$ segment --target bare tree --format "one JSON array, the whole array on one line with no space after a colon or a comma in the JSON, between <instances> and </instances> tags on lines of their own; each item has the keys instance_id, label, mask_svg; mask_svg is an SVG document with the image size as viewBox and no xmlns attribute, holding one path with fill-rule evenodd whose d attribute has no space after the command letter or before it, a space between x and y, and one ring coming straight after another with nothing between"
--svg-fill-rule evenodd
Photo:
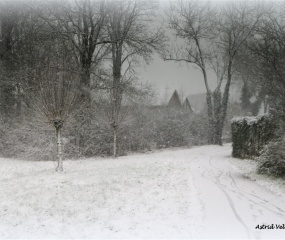
<instances>
[{"instance_id":1,"label":"bare tree","mask_svg":"<svg viewBox=\"0 0 285 240\"><path fill-rule=\"evenodd\" d=\"M56 171L63 171L62 156L63 154L62 149L61 132L64 125L67 121L83 108L86 103L86 97L83 97L79 87L81 78L71 71L61 69L71 69L71 66L62 61L60 66L50 63L44 68L38 68L38 72L35 86L32 90L31 96L33 96L31 104L33 109L43 122L47 121L55 127L56 133L58 164Z\"/></svg>"},{"instance_id":2,"label":"bare tree","mask_svg":"<svg viewBox=\"0 0 285 240\"><path fill-rule=\"evenodd\" d=\"M284 42L285 38L285 19L284 12L285 6L283 2L273 4L272 11L262 23L255 35L253 35L248 45L255 63L255 69L259 74L259 80L258 84L264 89L265 93L269 98L265 100L269 100L270 110L275 116L276 121L281 120L282 126L285 120L285 113L284 106L285 100L284 96L285 86L285 71L284 73L285 60L284 56L285 46Z\"/></svg>"},{"instance_id":3,"label":"bare tree","mask_svg":"<svg viewBox=\"0 0 285 240\"><path fill-rule=\"evenodd\" d=\"M115 158L117 155L117 132L119 124L119 119L121 112L122 101L124 95L130 94L130 89L134 90L131 86L133 81L134 71L134 67L137 62L139 57L143 58L145 61L149 61L151 56L155 50L159 50L161 48L163 41L163 34L159 26L152 30L149 24L155 16L154 12L155 8L154 4L148 1L130 0L121 0L117 1L108 1L107 27L108 35L110 41L112 77L110 88L111 104L110 126L113 130L114 149L113 152Z\"/></svg>"},{"instance_id":4,"label":"bare tree","mask_svg":"<svg viewBox=\"0 0 285 240\"><path fill-rule=\"evenodd\" d=\"M55 49L59 44L54 33L50 34L48 26L27 4L28 0L24 1L13 1L5 0L0 2L0 22L1 26L0 31L1 32L0 39L1 85L1 104L4 108L3 115L11 112L13 117L19 121L25 113L25 107L29 98L27 89L32 87L36 65L48 55L51 55ZM48 42L52 43L47 46Z\"/></svg>"},{"instance_id":5,"label":"bare tree","mask_svg":"<svg viewBox=\"0 0 285 240\"><path fill-rule=\"evenodd\" d=\"M222 144L222 132L226 115L229 98L229 92L234 72L235 61L239 53L250 35L254 30L262 15L255 6L243 3L239 4L229 3L219 12L208 3L202 3L198 1L180 1L172 5L168 14L169 27L174 31L177 38L181 39L184 45L172 53L169 51L163 55L165 60L181 61L191 64L195 64L202 72L206 90L206 99L208 111L209 128L208 141L211 144ZM214 91L210 89L209 84L208 73L209 69L213 69L217 76L217 85ZM224 86L223 92L220 90Z\"/></svg>"},{"instance_id":6,"label":"bare tree","mask_svg":"<svg viewBox=\"0 0 285 240\"><path fill-rule=\"evenodd\" d=\"M218 29L219 34L218 41L218 49L220 49L222 55L226 61L224 67L226 76L225 77L225 85L223 93L220 101L218 96L218 98L220 109L218 112L218 116L215 118L217 122L215 124L217 130L214 135L214 143L222 144L221 137L222 139L222 132L227 112L227 108L229 99L229 92L235 70L239 60L238 56L241 55L246 43L249 38L256 30L264 13L259 5L242 2L240 3L233 3L226 6L222 11L222 15L221 19L218 24ZM218 88L214 91L221 96L221 91Z\"/></svg>"},{"instance_id":7,"label":"bare tree","mask_svg":"<svg viewBox=\"0 0 285 240\"><path fill-rule=\"evenodd\" d=\"M174 46L174 49L169 50L163 54L164 60L169 60L179 62L185 62L188 64L193 64L199 68L202 72L207 95L207 99L209 123L209 143L211 143L211 127L213 120L213 108L211 98L211 90L209 84L207 68L209 67L209 62L211 45L211 40L216 38L214 30L216 13L209 4L201 4L197 1L180 1L172 4L167 14L168 18L169 28L173 30L176 38L182 40L182 46Z\"/></svg>"},{"instance_id":8,"label":"bare tree","mask_svg":"<svg viewBox=\"0 0 285 240\"><path fill-rule=\"evenodd\" d=\"M54 1L53 4L47 3L42 6L50 10L48 11L44 9L38 14L51 26L51 31L59 34L65 46L69 48L70 52L73 53L78 65L78 71L81 76L81 83L80 88L83 93L91 99L91 91L92 79L94 79L98 65L108 50L104 45L109 42L106 38L105 30L106 20L106 13L105 0L72 0L70 1Z\"/></svg>"}]
</instances>

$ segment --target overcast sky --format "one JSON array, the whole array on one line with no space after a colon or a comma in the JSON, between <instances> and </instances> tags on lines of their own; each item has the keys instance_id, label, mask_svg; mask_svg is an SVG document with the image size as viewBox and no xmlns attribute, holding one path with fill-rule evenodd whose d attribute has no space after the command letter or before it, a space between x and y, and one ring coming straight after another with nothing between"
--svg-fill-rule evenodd
<instances>
[{"instance_id":1,"label":"overcast sky","mask_svg":"<svg viewBox=\"0 0 285 240\"><path fill-rule=\"evenodd\" d=\"M172 61L164 61L156 55L153 60L150 64L139 69L140 78L143 82L147 82L151 84L159 95L159 101L164 101L166 97L168 100L173 92L176 89L180 94L182 91L184 96L200 93L205 93L205 87L202 74L200 70L195 69L193 65L187 65L183 63L178 64ZM211 82L213 86L215 81L214 75Z\"/></svg>"},{"instance_id":2,"label":"overcast sky","mask_svg":"<svg viewBox=\"0 0 285 240\"><path fill-rule=\"evenodd\" d=\"M181 94L182 91L184 97L190 95L200 93L205 93L205 86L202 74L200 70L191 65L183 63L176 63L172 61L164 61L157 55L153 56L153 60L150 64L140 68L138 72L140 74L139 78L144 82L146 81L152 85L156 91L158 95L158 102L167 101L171 96L175 89ZM169 6L169 1L165 0L160 0L161 12ZM211 86L214 87L216 82L216 78L214 74L209 74L209 81ZM215 4L218 3L218 4L225 1L232 1L230 0L213 0L209 1Z\"/></svg>"},{"instance_id":3,"label":"overcast sky","mask_svg":"<svg viewBox=\"0 0 285 240\"><path fill-rule=\"evenodd\" d=\"M148 65L142 67L138 69L139 77L142 82L147 82L151 84L156 91L158 95L158 99L157 103L161 103L169 100L171 96L175 89L181 94L182 91L183 97L195 94L202 93L206 93L203 77L201 71L194 66L193 64L191 65L184 63L177 63L173 61L164 61L157 55L155 55L152 62ZM237 87L239 83L234 83L231 88L231 99L235 101L239 98L240 91ZM238 0L199 0L202 1L207 2L218 7L226 2L236 1ZM210 86L213 90L216 85L216 77L214 73L208 73L209 83ZM158 0L160 1L160 10L163 14L163 9L168 8L170 0ZM249 1L253 1L257 2L262 0L246 0ZM282 1L280 0L266 0L269 1ZM178 0L171 0L173 2Z\"/></svg>"}]
</instances>

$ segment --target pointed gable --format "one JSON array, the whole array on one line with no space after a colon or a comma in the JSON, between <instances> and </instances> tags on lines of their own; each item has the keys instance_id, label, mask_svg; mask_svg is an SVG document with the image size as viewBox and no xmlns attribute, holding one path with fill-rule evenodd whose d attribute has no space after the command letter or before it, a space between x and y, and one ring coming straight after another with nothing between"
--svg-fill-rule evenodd
<instances>
[{"instance_id":1,"label":"pointed gable","mask_svg":"<svg viewBox=\"0 0 285 240\"><path fill-rule=\"evenodd\" d=\"M181 108L182 104L181 106L181 102L178 95L177 91L175 90L167 106L169 107L178 109Z\"/></svg>"},{"instance_id":2,"label":"pointed gable","mask_svg":"<svg viewBox=\"0 0 285 240\"><path fill-rule=\"evenodd\" d=\"M186 111L193 112L193 110L188 99L189 98L186 98L183 104L183 110Z\"/></svg>"}]
</instances>

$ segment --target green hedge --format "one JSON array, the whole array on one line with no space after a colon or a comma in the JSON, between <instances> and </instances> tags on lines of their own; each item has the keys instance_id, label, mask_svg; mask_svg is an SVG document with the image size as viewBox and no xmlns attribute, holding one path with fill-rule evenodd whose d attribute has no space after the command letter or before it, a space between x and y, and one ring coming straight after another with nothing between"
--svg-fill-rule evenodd
<instances>
[{"instance_id":1,"label":"green hedge","mask_svg":"<svg viewBox=\"0 0 285 240\"><path fill-rule=\"evenodd\" d=\"M273 137L274 132L275 128L275 125L272 119L269 115L261 115L263 116L251 117L236 117L231 120L232 136L233 148L232 155L233 157L242 158L248 158L252 159L260 155L263 148Z\"/></svg>"}]
</instances>

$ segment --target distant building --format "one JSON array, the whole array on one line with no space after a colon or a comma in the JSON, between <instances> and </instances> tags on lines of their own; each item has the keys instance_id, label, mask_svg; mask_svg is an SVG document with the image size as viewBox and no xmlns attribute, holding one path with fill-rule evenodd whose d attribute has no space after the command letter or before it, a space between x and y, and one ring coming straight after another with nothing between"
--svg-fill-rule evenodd
<instances>
[{"instance_id":1,"label":"distant building","mask_svg":"<svg viewBox=\"0 0 285 240\"><path fill-rule=\"evenodd\" d=\"M183 110L186 111L190 112L190 113L194 112L192 108L188 99L189 98L186 98L182 106Z\"/></svg>"},{"instance_id":2,"label":"distant building","mask_svg":"<svg viewBox=\"0 0 285 240\"><path fill-rule=\"evenodd\" d=\"M180 109L182 107L181 102L178 95L177 91L175 90L167 106L167 107L171 108Z\"/></svg>"},{"instance_id":3,"label":"distant building","mask_svg":"<svg viewBox=\"0 0 285 240\"><path fill-rule=\"evenodd\" d=\"M190 113L194 112L192 108L188 99L189 98L186 98L183 104L181 102L178 94L176 90L175 90L167 106L168 108L172 108L178 110L186 111Z\"/></svg>"}]
</instances>

